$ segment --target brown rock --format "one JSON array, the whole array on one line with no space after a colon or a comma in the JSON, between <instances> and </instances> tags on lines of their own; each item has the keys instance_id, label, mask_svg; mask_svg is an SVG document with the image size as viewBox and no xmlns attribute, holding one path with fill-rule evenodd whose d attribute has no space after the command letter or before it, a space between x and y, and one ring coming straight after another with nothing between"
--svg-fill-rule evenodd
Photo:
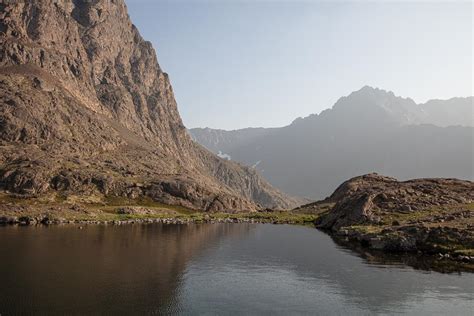
<instances>
[{"instance_id":1,"label":"brown rock","mask_svg":"<svg viewBox=\"0 0 474 316\"><path fill-rule=\"evenodd\" d=\"M45 194L51 191L60 191L85 196L97 194L130 197L148 196L162 202L215 211L242 210L253 210L261 206L283 208L294 206L299 202L273 188L253 170L219 158L193 142L182 123L169 79L158 64L155 51L149 42L143 40L135 26L131 23L123 0L71 1L46 0L42 1L8 1L0 6L0 189L23 194ZM141 186L136 186L138 178Z\"/></svg>"}]
</instances>

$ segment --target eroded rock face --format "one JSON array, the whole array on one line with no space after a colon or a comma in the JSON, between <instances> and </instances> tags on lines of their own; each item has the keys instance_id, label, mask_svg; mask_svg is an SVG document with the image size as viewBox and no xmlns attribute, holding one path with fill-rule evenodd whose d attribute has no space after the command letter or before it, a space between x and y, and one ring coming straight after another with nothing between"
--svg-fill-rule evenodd
<instances>
[{"instance_id":1,"label":"eroded rock face","mask_svg":"<svg viewBox=\"0 0 474 316\"><path fill-rule=\"evenodd\" d=\"M286 196L273 188L252 170L220 159L193 142L188 135L180 117L168 75L159 67L154 49L149 42L144 41L130 20L123 0L67 1L50 0L46 1L12 1L0 5L0 189L23 194L45 194L52 190L88 195L93 194L126 196L132 198L145 195L167 203L208 210L252 210L262 206L285 208L296 205L297 201Z\"/></svg>"}]
</instances>

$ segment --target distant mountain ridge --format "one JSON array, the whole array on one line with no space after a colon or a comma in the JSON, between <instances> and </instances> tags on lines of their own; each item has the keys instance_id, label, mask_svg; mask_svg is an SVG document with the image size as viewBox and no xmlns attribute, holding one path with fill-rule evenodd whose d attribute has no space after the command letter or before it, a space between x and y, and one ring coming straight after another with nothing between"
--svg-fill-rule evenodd
<instances>
[{"instance_id":1,"label":"distant mountain ridge","mask_svg":"<svg viewBox=\"0 0 474 316\"><path fill-rule=\"evenodd\" d=\"M361 89L339 99L332 108L310 116L296 119L289 126L269 129L249 129L230 131L207 129L190 129L190 133L195 140L212 151L228 155L234 160L256 168L274 185L289 193L315 198L322 198L329 194L338 184L346 179L365 173L376 172L403 179L419 177L454 177L471 180L474 176L473 153L474 149L474 119L473 115L474 103L473 97L429 101L423 104L416 104L412 99L399 97L392 92L366 86ZM225 137L225 143L221 144L219 140Z\"/></svg>"},{"instance_id":2,"label":"distant mountain ridge","mask_svg":"<svg viewBox=\"0 0 474 316\"><path fill-rule=\"evenodd\" d=\"M304 118L298 118L293 121L291 125L307 119L337 113L354 114L352 111L367 113L369 111L383 111L387 117L386 119L400 125L413 125L430 124L441 127L456 126L474 127L474 97L456 97L446 100L430 100L425 103L418 104L410 98L405 98L397 96L392 92L377 88L373 88L369 86L365 86L359 90L353 92L348 96L342 97L336 102L332 108L322 111L319 115L313 114Z\"/></svg>"},{"instance_id":3,"label":"distant mountain ridge","mask_svg":"<svg viewBox=\"0 0 474 316\"><path fill-rule=\"evenodd\" d=\"M199 143L211 151L221 156L224 156L234 148L247 144L256 140L257 138L265 136L275 130L274 128L250 128L228 131L219 129L203 128L195 128L190 130L190 135L193 140Z\"/></svg>"}]
</instances>

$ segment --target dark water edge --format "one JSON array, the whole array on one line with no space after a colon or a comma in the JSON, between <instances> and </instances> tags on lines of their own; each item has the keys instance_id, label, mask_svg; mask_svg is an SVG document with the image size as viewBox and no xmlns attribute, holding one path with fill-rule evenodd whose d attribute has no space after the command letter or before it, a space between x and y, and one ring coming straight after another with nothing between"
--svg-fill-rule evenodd
<instances>
[{"instance_id":1,"label":"dark water edge","mask_svg":"<svg viewBox=\"0 0 474 316\"><path fill-rule=\"evenodd\" d=\"M417 270L430 271L441 273L455 274L470 273L474 273L474 265L470 263L465 263L457 260L453 260L446 258L441 258L437 255L433 254L405 252L388 252L380 250L376 250L362 245L357 241L352 241L336 235L330 235L331 239L340 247L346 249L356 255L365 260L366 264L385 265L403 265Z\"/></svg>"},{"instance_id":2,"label":"dark water edge","mask_svg":"<svg viewBox=\"0 0 474 316\"><path fill-rule=\"evenodd\" d=\"M260 224L208 224L174 225L152 224L115 226L90 225L80 229L73 225L43 226L9 226L0 228L1 249L0 264L2 279L0 290L0 314L92 314L96 313L119 314L265 314L391 314L398 313L471 315L474 308L474 274L460 272L446 274L425 270L406 257L392 256L382 258L365 251L352 251L316 229L297 226Z\"/></svg>"},{"instance_id":3,"label":"dark water edge","mask_svg":"<svg viewBox=\"0 0 474 316\"><path fill-rule=\"evenodd\" d=\"M309 222L300 225L317 229L325 233L340 247L351 251L356 255L364 259L369 263L389 265L406 265L418 270L434 271L442 273L474 273L474 264L448 258L442 258L438 255L421 252L416 253L412 252L390 252L374 249L366 246L357 241L337 234L333 234L330 230L319 229ZM249 224L275 224L279 225L288 223L271 222L265 219L233 218L214 218L207 220L196 220L189 218L172 218L167 218L131 219L114 221L82 220L79 221L43 222L36 221L32 223L22 222L0 223L0 227L11 226L17 226L19 227L45 225L45 226L56 225L67 225L82 229L87 226L92 225L131 225L135 224L142 225L158 224L169 225L188 225L211 224L240 224L244 223Z\"/></svg>"}]
</instances>

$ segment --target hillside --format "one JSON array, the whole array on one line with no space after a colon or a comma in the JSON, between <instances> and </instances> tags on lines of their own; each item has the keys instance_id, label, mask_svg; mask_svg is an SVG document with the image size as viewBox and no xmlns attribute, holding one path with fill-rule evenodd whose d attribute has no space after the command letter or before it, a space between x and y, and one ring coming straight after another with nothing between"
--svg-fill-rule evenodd
<instances>
[{"instance_id":1,"label":"hillside","mask_svg":"<svg viewBox=\"0 0 474 316\"><path fill-rule=\"evenodd\" d=\"M152 45L143 39L129 18L124 1L51 1L6 2L0 6L0 190L25 197L42 197L48 200L85 201L100 202L109 197L118 196L133 199L144 197L168 204L174 204L206 211L225 211L254 210L260 207L285 208L296 205L297 201L274 189L253 170L219 158L192 141L181 120L168 76L159 65Z\"/></svg>"}]
</instances>

